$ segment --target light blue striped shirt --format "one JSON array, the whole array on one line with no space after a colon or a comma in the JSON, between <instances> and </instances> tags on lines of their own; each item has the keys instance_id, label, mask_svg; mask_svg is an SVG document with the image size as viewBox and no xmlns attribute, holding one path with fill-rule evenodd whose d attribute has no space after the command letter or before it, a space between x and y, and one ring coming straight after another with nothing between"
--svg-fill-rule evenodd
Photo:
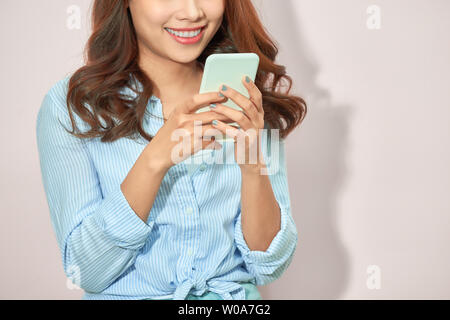
<instances>
[{"instance_id":1,"label":"light blue striped shirt","mask_svg":"<svg viewBox=\"0 0 450 320\"><path fill-rule=\"evenodd\" d=\"M76 138L64 130L59 121L70 131L72 128L65 102L69 75L55 84L46 94L38 113L36 127L37 141L43 184L56 237L62 258L65 274L85 292L83 299L185 299L188 294L200 295L208 290L216 293L225 299L245 299L245 290L238 282L250 282L256 285L265 285L279 278L292 260L298 238L296 226L292 217L284 153L284 140L279 140L278 169L269 176L281 213L281 228L266 251L251 251L245 242L241 227L241 174L239 166L234 160L234 142L223 142L222 150L200 151L191 158L201 156L199 164L189 164L190 158L171 167L164 177L146 223L135 214L119 187L148 142L141 137L136 141L124 137L112 143L102 143L99 138L89 140ZM161 101L153 95L148 104L143 128L153 137L164 124ZM83 133L89 126L74 113L75 122ZM269 169L273 163L268 148L263 147L265 161ZM221 165L217 159L227 156ZM132 90L124 89L132 95Z\"/></svg>"}]
</instances>

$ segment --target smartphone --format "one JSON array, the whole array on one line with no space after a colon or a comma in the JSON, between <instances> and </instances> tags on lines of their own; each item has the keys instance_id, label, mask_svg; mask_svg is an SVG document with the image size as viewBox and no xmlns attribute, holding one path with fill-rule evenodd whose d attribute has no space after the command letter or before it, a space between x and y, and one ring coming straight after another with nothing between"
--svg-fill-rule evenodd
<instances>
[{"instance_id":1,"label":"smartphone","mask_svg":"<svg viewBox=\"0 0 450 320\"><path fill-rule=\"evenodd\" d=\"M247 89L242 82L242 78L246 75L248 75L254 83L259 65L259 56L254 53L222 53L218 54L212 54L206 58L201 85L199 93L215 92L220 91L222 84L234 89L246 97L250 98ZM240 111L243 109L230 99L227 101L222 104ZM217 136L216 141L231 141L235 139L229 137L225 134ZM196 113L203 112L212 110L209 106L197 109ZM236 122L229 123L229 125L240 127Z\"/></svg>"}]
</instances>

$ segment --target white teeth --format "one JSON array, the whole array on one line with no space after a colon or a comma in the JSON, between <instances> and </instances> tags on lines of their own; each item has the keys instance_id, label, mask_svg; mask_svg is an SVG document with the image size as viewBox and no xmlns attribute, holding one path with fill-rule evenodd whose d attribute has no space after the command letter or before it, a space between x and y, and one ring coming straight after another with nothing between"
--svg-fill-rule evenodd
<instances>
[{"instance_id":1,"label":"white teeth","mask_svg":"<svg viewBox=\"0 0 450 320\"><path fill-rule=\"evenodd\" d=\"M176 36L188 38L197 36L201 31L201 29L196 30L198 31L181 32L176 31L168 28L165 29Z\"/></svg>"}]
</instances>

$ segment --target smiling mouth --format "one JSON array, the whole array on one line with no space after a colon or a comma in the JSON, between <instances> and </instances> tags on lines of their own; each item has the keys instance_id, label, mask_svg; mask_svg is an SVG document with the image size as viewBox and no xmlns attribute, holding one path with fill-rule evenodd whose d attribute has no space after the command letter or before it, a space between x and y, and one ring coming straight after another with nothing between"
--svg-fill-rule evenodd
<instances>
[{"instance_id":1,"label":"smiling mouth","mask_svg":"<svg viewBox=\"0 0 450 320\"><path fill-rule=\"evenodd\" d=\"M177 42L184 45L193 45L199 43L203 37L205 32L206 26L205 26L196 30L190 31L178 32L172 29L168 28L164 28L167 33Z\"/></svg>"},{"instance_id":2,"label":"smiling mouth","mask_svg":"<svg viewBox=\"0 0 450 320\"><path fill-rule=\"evenodd\" d=\"M198 31L198 30L202 31L207 25L205 25L200 27L194 28L179 28L181 29L165 27L164 29L168 29L176 32L187 32Z\"/></svg>"},{"instance_id":3,"label":"smiling mouth","mask_svg":"<svg viewBox=\"0 0 450 320\"><path fill-rule=\"evenodd\" d=\"M163 28L172 35L182 38L187 38L185 39L194 38L198 36L198 35L203 33L206 27L207 26L202 26L204 27L196 28L198 29L186 30L182 31L170 28Z\"/></svg>"}]
</instances>

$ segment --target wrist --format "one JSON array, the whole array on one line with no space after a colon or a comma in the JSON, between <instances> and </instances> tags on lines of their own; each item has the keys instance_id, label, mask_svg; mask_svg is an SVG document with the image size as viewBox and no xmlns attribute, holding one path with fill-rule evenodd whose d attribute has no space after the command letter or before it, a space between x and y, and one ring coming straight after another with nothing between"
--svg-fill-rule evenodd
<instances>
[{"instance_id":1,"label":"wrist","mask_svg":"<svg viewBox=\"0 0 450 320\"><path fill-rule=\"evenodd\" d=\"M157 161L157 159L154 159L147 161L147 166L149 170L156 174L162 175L163 176L166 174L170 167L167 166Z\"/></svg>"},{"instance_id":2,"label":"wrist","mask_svg":"<svg viewBox=\"0 0 450 320\"><path fill-rule=\"evenodd\" d=\"M262 175L262 171L266 168L266 165L263 163L260 163L256 164L252 164L240 165L240 169L242 174L244 175L248 175L252 176L257 175Z\"/></svg>"},{"instance_id":3,"label":"wrist","mask_svg":"<svg viewBox=\"0 0 450 320\"><path fill-rule=\"evenodd\" d=\"M166 173L170 168L170 166L168 165L159 157L157 152L155 152L149 148L147 148L143 151L145 152L144 158L145 157L148 169L157 174L165 175Z\"/></svg>"}]
</instances>

